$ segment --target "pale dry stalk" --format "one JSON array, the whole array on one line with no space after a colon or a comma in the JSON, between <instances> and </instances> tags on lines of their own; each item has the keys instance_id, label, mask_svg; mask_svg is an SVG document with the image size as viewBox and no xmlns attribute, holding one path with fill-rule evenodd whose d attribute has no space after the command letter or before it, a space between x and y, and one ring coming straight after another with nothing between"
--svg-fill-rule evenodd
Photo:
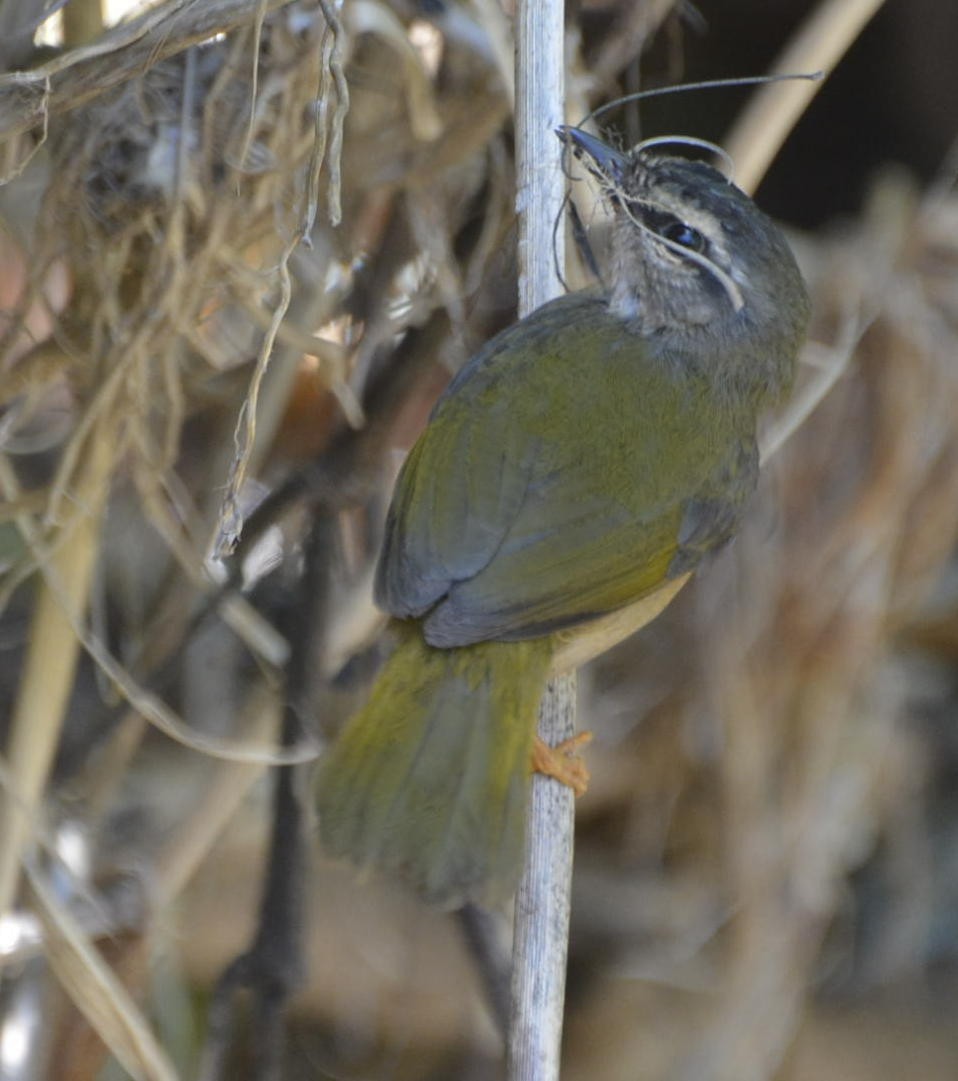
<instances>
[{"instance_id":1,"label":"pale dry stalk","mask_svg":"<svg viewBox=\"0 0 958 1081\"><path fill-rule=\"evenodd\" d=\"M740 116L731 135L726 141L726 148L735 162L736 182L746 192L754 191L789 134L823 84L819 81L792 80L764 85ZM871 18L877 13L885 0L823 0L793 37L773 67L772 73L831 72Z\"/></svg>"},{"instance_id":2,"label":"pale dry stalk","mask_svg":"<svg viewBox=\"0 0 958 1081\"><path fill-rule=\"evenodd\" d=\"M112 426L105 417L92 431L71 489L69 517L62 528L66 534L42 569L30 631L27 655L11 722L7 769L18 785L16 792L6 791L0 831L0 916L10 911L15 903L22 859L35 823L41 821L43 796L69 700L81 646L74 632L75 622L84 618L99 549L100 527L107 496L115 446Z\"/></svg>"},{"instance_id":3,"label":"pale dry stalk","mask_svg":"<svg viewBox=\"0 0 958 1081\"><path fill-rule=\"evenodd\" d=\"M534 774L529 814L526 862L516 901L508 1077L513 1081L551 1081L558 1078L570 907L574 820L574 794L554 779ZM556 268L565 264L561 230L555 239L558 249L553 252L553 224L562 206L564 186L555 127L564 121L564 10L562 0L520 2L516 22L516 127L519 290L519 314L521 318L562 292ZM548 685L539 711L539 736L553 746L575 734L576 680L572 673Z\"/></svg>"}]
</instances>

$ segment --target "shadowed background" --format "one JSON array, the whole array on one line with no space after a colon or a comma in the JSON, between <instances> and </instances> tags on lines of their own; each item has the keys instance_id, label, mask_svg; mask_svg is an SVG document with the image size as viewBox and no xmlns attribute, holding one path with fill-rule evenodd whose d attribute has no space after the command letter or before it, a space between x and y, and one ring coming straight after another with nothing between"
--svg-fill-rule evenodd
<instances>
[{"instance_id":1,"label":"shadowed background","mask_svg":"<svg viewBox=\"0 0 958 1081\"><path fill-rule=\"evenodd\" d=\"M184 1077L195 1071L211 984L246 943L255 922L270 809L265 770L283 707L298 720L297 747L334 732L364 692L381 654L368 577L395 468L453 369L515 314L509 22L495 1L346 0L335 39L316 5L210 4L218 25L164 24L161 45L117 47L135 74L104 92L120 64L55 65L103 32L95 4L72 0L61 33L35 52L36 4L7 2L0 9L5 70L53 64L45 132L40 98L0 84L4 186L0 191L0 400L0 713L8 753L44 739L57 751L52 776L29 806L41 869L57 871L58 895L114 967ZM958 808L951 790L958 763L958 578L953 560L958 524L958 199L954 189L957 9L934 0L888 0L808 110L756 195L787 226L813 295L814 316L797 395L824 400L770 458L746 528L655 623L590 666L580 677L580 725L593 729L591 790L579 803L564 1078L697 1081L951 1079L958 1068L952 1025L958 992ZM498 1078L501 1040L475 955L455 918L426 910L399 889L323 861L312 847L304 890L306 967L285 1052L289 1078ZM638 87L765 71L813 6L805 1L572 3L569 10L568 120ZM48 914L43 948L19 942L7 952L0 1038L19 1017L46 1020L13 1077L111 1077L103 1048L64 994L64 950ZM610 117L623 142L671 131L722 140L749 93L727 90L661 98ZM216 530L229 531L224 494L246 515L266 496L240 547L245 591L212 611L203 565ZM276 344L260 389L255 432L234 431L271 332ZM324 144L309 245L292 251L317 158L317 129ZM37 617L42 604L78 613L72 623ZM337 116L337 71L349 87L349 111ZM162 735L142 717L176 727L190 747ZM246 750L260 763L211 757Z\"/></svg>"}]
</instances>

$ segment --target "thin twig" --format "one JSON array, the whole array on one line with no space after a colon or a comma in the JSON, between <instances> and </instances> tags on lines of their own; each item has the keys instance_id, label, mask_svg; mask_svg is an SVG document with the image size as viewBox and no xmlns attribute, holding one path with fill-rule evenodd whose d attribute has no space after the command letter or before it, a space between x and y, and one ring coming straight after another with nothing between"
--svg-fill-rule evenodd
<instances>
[{"instance_id":1,"label":"thin twig","mask_svg":"<svg viewBox=\"0 0 958 1081\"><path fill-rule=\"evenodd\" d=\"M329 171L329 202L331 223L336 226L341 219L340 164L343 126L348 105L348 89L342 68L342 26L332 6L325 0L319 0L327 26L323 36L320 88L307 181L299 230L286 245L280 257L278 268L280 298L259 352L247 395L240 412L234 437L235 449L213 544L213 553L220 557L233 550L242 528L240 492L248 470L256 436L258 398L281 326L289 309L292 297L292 285L289 262L300 241L310 244L316 216L317 195L320 171L325 161ZM328 100L332 81L336 86L337 102L329 130L327 124ZM261 0L260 16L266 11L265 0Z\"/></svg>"},{"instance_id":2,"label":"thin twig","mask_svg":"<svg viewBox=\"0 0 958 1081\"><path fill-rule=\"evenodd\" d=\"M53 113L74 109L90 102L117 86L192 45L248 24L257 9L259 0L170 0L166 4L150 9L139 18L112 28L90 45L74 49L32 69L0 75L0 139L31 130L42 122L46 111ZM285 5L290 0L265 0L270 11Z\"/></svg>"},{"instance_id":3,"label":"thin twig","mask_svg":"<svg viewBox=\"0 0 958 1081\"><path fill-rule=\"evenodd\" d=\"M526 862L516 901L509 1067L509 1081L547 1081L558 1078L569 923L574 819L573 792L552 778L533 775ZM564 16L562 0L524 0L518 7L516 23L516 125L519 232L519 315L526 315L562 291L557 271L565 264L561 230L553 238L553 222L560 211L564 195L559 146L553 131L563 120ZM540 708L539 735L550 746L572 737L575 727L575 676L570 674L549 685Z\"/></svg>"},{"instance_id":4,"label":"thin twig","mask_svg":"<svg viewBox=\"0 0 958 1081\"><path fill-rule=\"evenodd\" d=\"M256 931L250 947L226 968L216 987L210 1009L209 1035L201 1078L212 1081L227 1075L231 1038L237 1006L236 992L244 987L253 994L254 1055L253 1074L257 1081L279 1081L285 1037L285 1011L289 996L304 979L304 879L306 871L306 820L296 766L285 766L276 771L271 836ZM326 507L319 507L306 546L304 579L290 637L295 649L291 657L281 739L284 744L295 745L301 737L302 717L308 713L314 685L328 613L329 579L335 519Z\"/></svg>"},{"instance_id":5,"label":"thin twig","mask_svg":"<svg viewBox=\"0 0 958 1081\"><path fill-rule=\"evenodd\" d=\"M286 246L279 260L278 273L280 285L280 298L259 351L247 394L239 413L234 434L234 453L212 548L214 556L221 558L232 551L242 530L243 516L240 508L241 492L247 473L256 438L257 410L259 395L272 355L279 328L288 310L292 294L289 260L300 239L297 234Z\"/></svg>"},{"instance_id":6,"label":"thin twig","mask_svg":"<svg viewBox=\"0 0 958 1081\"><path fill-rule=\"evenodd\" d=\"M334 8L327 0L318 0L328 28L323 37L320 98L317 104L317 135L314 147L314 158L310 164L310 191L304 225L304 237L311 235L316 213L316 196L312 186L317 182L321 165L326 162L329 174L328 191L329 221L332 226L339 226L341 219L341 159L344 123L349 104L349 91L342 64L343 28ZM327 151L327 121L330 75L334 81L336 90L336 105L328 132L328 156Z\"/></svg>"},{"instance_id":7,"label":"thin twig","mask_svg":"<svg viewBox=\"0 0 958 1081\"><path fill-rule=\"evenodd\" d=\"M31 636L31 651L50 634L55 651L50 655L65 663L70 652L58 645L58 636L68 629L70 647L79 643L134 711L176 742L204 754L231 762L278 766L312 761L318 749L312 740L290 749L262 746L248 740L214 736L197 731L145 685L110 651L103 639L90 630L74 602L76 583L75 561L85 548L73 538L90 525L84 520L75 525L73 534L61 529L60 544L50 552L32 530L25 529L25 541L43 576L44 589L56 614L44 612L41 603L36 607ZM39 664L35 673L28 658L11 729L10 766L21 780L22 792L31 793L40 768L53 751L44 747L34 717L58 718L58 694L69 692L60 686L60 669ZM13 889L6 879L16 876L15 855L27 836L14 840L21 814L0 818L6 841L0 845L0 898L5 897L1 888ZM105 499L105 481L94 494ZM19 737L21 711L27 725ZM17 746L19 740L25 741L22 750ZM88 509L93 500L81 503ZM7 478L0 477L3 489ZM216 596L218 603L228 598ZM63 543L67 535L72 543Z\"/></svg>"}]
</instances>

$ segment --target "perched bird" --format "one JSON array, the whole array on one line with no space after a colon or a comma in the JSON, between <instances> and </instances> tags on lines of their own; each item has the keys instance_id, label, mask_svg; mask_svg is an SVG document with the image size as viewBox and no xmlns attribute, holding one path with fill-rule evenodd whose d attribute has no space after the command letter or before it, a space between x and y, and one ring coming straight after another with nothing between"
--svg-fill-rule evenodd
<instances>
[{"instance_id":1,"label":"perched bird","mask_svg":"<svg viewBox=\"0 0 958 1081\"><path fill-rule=\"evenodd\" d=\"M734 534L757 479L756 417L788 391L808 318L808 297L791 251L776 226L722 174L703 163L637 149L626 154L573 127L559 132L600 180L614 220L602 287L568 294L539 308L489 341L454 377L400 471L386 525L375 585L376 602L396 620L398 644L375 684L367 705L352 718L320 764L317 788L321 838L328 853L397 873L430 901L447 906L502 900L514 889L521 860L537 706L560 638L657 590L693 569Z\"/></svg>"}]
</instances>

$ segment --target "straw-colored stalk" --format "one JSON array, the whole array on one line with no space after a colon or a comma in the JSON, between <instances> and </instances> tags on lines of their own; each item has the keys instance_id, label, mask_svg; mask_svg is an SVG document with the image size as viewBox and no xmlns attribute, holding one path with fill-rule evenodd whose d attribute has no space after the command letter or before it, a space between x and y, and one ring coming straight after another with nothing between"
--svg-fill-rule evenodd
<instances>
[{"instance_id":1,"label":"straw-colored stalk","mask_svg":"<svg viewBox=\"0 0 958 1081\"><path fill-rule=\"evenodd\" d=\"M513 1002L508 1071L509 1081L550 1081L558 1079L570 907L574 821L574 794L554 779L534 774L530 801L526 861L516 900L512 988ZM563 205L564 185L558 144L553 131L564 119L564 6L562 0L541 3L525 0L518 6L516 26L516 130L519 292L519 316L525 316L562 292L556 266L565 266L561 229L553 238L553 224ZM554 680L546 690L539 712L539 736L549 745L557 745L575 734L576 684L574 672Z\"/></svg>"},{"instance_id":2,"label":"straw-colored stalk","mask_svg":"<svg viewBox=\"0 0 958 1081\"><path fill-rule=\"evenodd\" d=\"M81 646L73 629L86 610L99 548L100 529L108 491L115 447L112 426L105 418L92 429L82 462L75 476L68 520L59 528L56 546L45 566L41 567L26 659L11 723L7 770L17 788L4 793L4 811L0 827L0 915L9 912L15 903L22 857L35 825L42 818L42 800L70 696Z\"/></svg>"}]
</instances>

